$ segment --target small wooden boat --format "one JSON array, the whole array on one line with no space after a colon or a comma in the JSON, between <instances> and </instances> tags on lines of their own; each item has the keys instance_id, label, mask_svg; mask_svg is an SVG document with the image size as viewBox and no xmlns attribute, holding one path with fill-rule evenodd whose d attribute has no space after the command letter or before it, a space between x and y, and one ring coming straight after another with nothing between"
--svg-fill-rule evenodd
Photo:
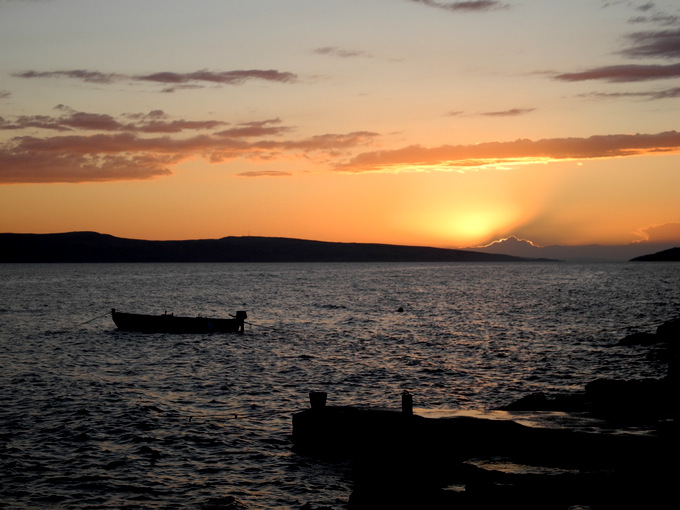
<instances>
[{"instance_id":1,"label":"small wooden boat","mask_svg":"<svg viewBox=\"0 0 680 510\"><path fill-rule=\"evenodd\" d=\"M173 314L151 315L127 313L118 312L112 308L111 313L114 322L119 330L128 331L135 331L147 333L225 333L236 332L243 333L245 320L247 316L246 311L237 311L235 316L229 319L221 318L195 317L180 317Z\"/></svg>"}]
</instances>

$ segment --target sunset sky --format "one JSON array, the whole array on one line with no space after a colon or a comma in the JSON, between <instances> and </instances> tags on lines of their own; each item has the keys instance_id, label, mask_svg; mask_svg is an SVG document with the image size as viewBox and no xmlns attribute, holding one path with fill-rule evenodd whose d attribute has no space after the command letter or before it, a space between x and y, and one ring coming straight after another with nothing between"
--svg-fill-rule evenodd
<instances>
[{"instance_id":1,"label":"sunset sky","mask_svg":"<svg viewBox=\"0 0 680 510\"><path fill-rule=\"evenodd\" d=\"M680 241L680 5L679 1L569 0L473 1L391 0L0 0L0 232L47 233L86 230L139 239L190 239L245 235L468 248L513 235L540 245L621 244L643 241Z\"/></svg>"}]
</instances>

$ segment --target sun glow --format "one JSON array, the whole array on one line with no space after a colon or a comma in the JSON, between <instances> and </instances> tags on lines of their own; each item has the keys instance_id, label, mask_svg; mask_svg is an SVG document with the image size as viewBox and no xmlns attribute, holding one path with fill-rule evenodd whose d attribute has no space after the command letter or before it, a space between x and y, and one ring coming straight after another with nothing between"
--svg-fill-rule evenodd
<instances>
[{"instance_id":1,"label":"sun glow","mask_svg":"<svg viewBox=\"0 0 680 510\"><path fill-rule=\"evenodd\" d=\"M510 207L488 206L483 209L477 206L442 214L428 222L430 233L438 239L440 243L445 242L451 246L464 247L482 244L498 237L499 233L511 230L519 221L519 211L514 210Z\"/></svg>"},{"instance_id":2,"label":"sun glow","mask_svg":"<svg viewBox=\"0 0 680 510\"><path fill-rule=\"evenodd\" d=\"M449 222L447 229L455 238L469 240L475 240L484 239L499 229L499 221L494 213L478 212L455 218Z\"/></svg>"}]
</instances>

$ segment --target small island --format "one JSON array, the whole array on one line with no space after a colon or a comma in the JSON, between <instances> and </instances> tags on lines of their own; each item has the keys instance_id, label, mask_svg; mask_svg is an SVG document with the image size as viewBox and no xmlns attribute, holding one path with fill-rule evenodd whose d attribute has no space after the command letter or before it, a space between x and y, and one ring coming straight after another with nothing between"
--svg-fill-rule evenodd
<instances>
[{"instance_id":1,"label":"small island","mask_svg":"<svg viewBox=\"0 0 680 510\"><path fill-rule=\"evenodd\" d=\"M71 232L54 234L24 234L8 233L0 234L0 263L91 263L136 262L153 263L174 262L178 263L231 262L514 262L547 260L464 250L368 243L345 243L269 237L226 237L219 239L167 241L156 241L128 239L92 232Z\"/></svg>"}]
</instances>

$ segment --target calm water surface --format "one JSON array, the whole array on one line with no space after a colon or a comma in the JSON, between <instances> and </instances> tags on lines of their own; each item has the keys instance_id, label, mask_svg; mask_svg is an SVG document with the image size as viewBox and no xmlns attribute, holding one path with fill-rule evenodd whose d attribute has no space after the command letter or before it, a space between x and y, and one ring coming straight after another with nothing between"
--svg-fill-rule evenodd
<instances>
[{"instance_id":1,"label":"calm water surface","mask_svg":"<svg viewBox=\"0 0 680 510\"><path fill-rule=\"evenodd\" d=\"M581 390L586 382L599 377L656 377L665 375L665 366L646 359L643 348L611 348L616 341L631 332L648 331L680 313L680 266L672 263L528 264L166 264L0 265L0 506L13 508L202 508L235 497L250 508L298 508L306 503L343 508L352 489L348 468L298 456L290 449L291 413L306 407L309 390L327 390L330 404L398 407L403 388L413 392L416 409L490 409L536 391L551 393ZM151 335L117 332L107 313L112 307L128 312L223 316L245 308L250 316L245 335Z\"/></svg>"}]
</instances>

